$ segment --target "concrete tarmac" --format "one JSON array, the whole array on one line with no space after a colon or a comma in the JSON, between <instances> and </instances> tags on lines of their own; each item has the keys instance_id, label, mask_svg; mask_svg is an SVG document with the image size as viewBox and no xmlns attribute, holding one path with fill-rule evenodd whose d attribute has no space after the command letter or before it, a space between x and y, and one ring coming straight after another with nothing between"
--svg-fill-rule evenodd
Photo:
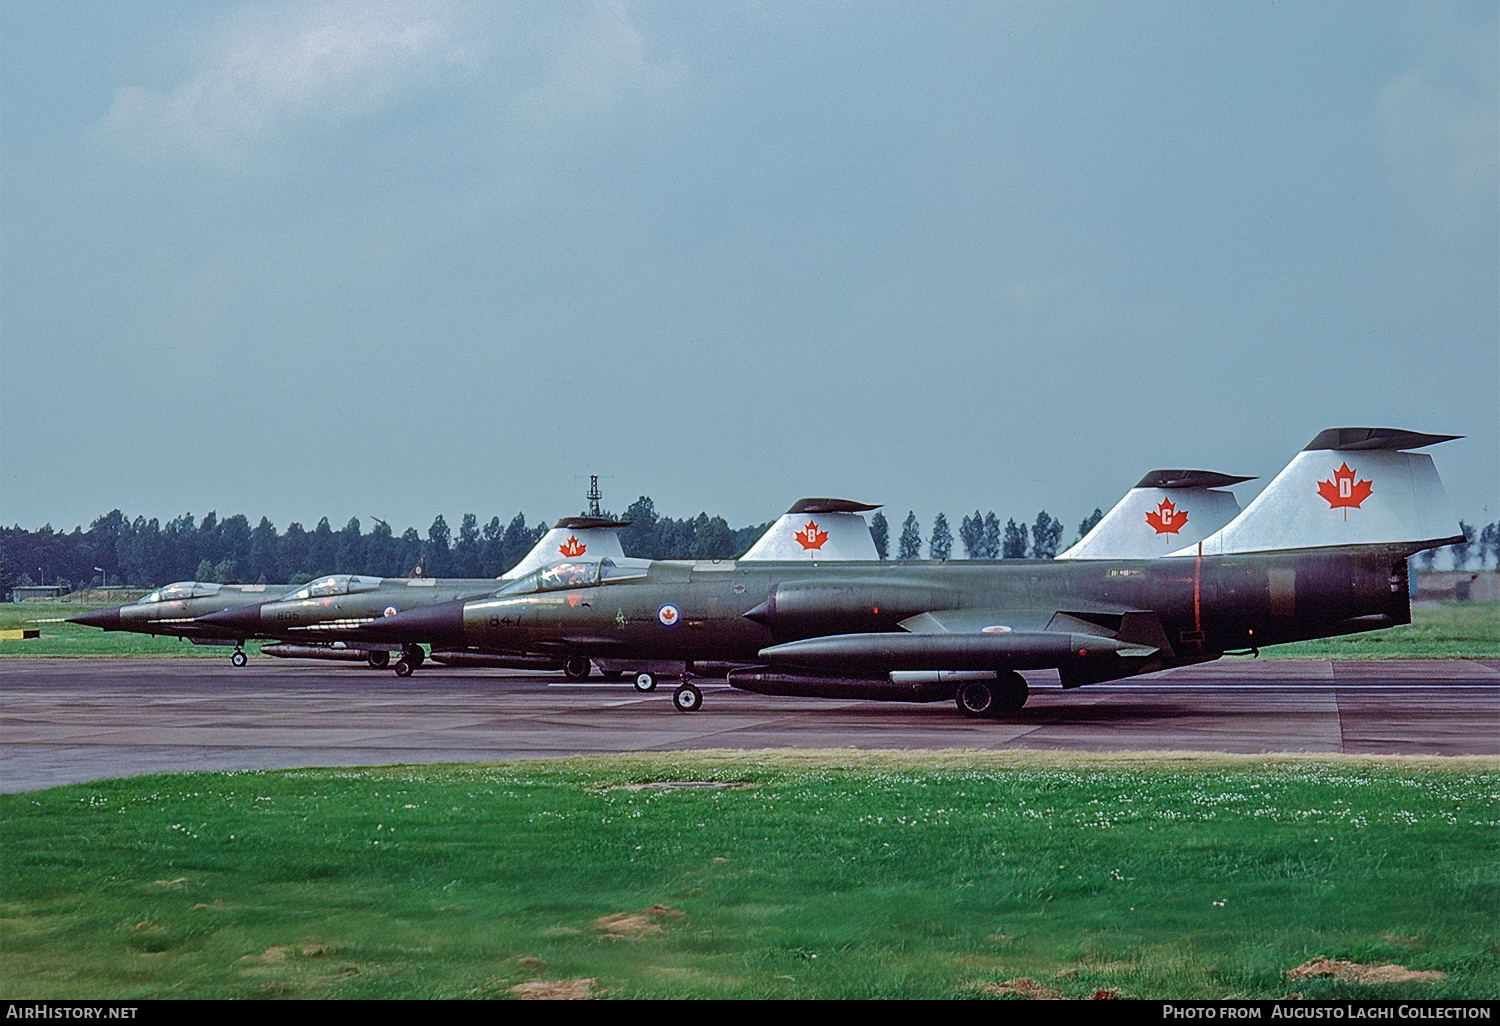
<instances>
[{"instance_id":1,"label":"concrete tarmac","mask_svg":"<svg viewBox=\"0 0 1500 1026\"><path fill-rule=\"evenodd\" d=\"M670 678L651 694L636 693L628 682L567 684L559 675L427 666L406 680L362 664L260 659L239 670L218 659L8 659L0 660L0 790L18 792L77 782L155 772L513 760L591 754L719 749L1035 749L1500 756L1500 660L1343 661L1233 659L1064 692L1053 673L1027 673L1033 691L1026 709L993 721L966 720L949 701L924 705L764 697L705 682L703 710L685 715L672 709Z\"/></svg>"}]
</instances>

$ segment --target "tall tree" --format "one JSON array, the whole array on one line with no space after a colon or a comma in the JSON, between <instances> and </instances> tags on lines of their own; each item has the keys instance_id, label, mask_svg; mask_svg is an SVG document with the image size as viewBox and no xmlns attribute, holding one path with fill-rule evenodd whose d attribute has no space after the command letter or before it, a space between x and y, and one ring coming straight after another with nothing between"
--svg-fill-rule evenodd
<instances>
[{"instance_id":1,"label":"tall tree","mask_svg":"<svg viewBox=\"0 0 1500 1026\"><path fill-rule=\"evenodd\" d=\"M249 562L246 571L246 579L253 582L266 583L286 583L286 578L279 575L283 572L278 564L279 535L273 524L264 516L251 533L251 544Z\"/></svg>"},{"instance_id":2,"label":"tall tree","mask_svg":"<svg viewBox=\"0 0 1500 1026\"><path fill-rule=\"evenodd\" d=\"M888 559L889 547L889 527L888 522L882 511L877 511L872 518L870 529L873 541L879 557L882 561Z\"/></svg>"},{"instance_id":3,"label":"tall tree","mask_svg":"<svg viewBox=\"0 0 1500 1026\"><path fill-rule=\"evenodd\" d=\"M317 577L334 573L337 559L337 542L327 517L322 517L310 535L305 567L305 572Z\"/></svg>"},{"instance_id":4,"label":"tall tree","mask_svg":"<svg viewBox=\"0 0 1500 1026\"><path fill-rule=\"evenodd\" d=\"M1002 555L1003 543L1003 532L996 515L992 510L986 513L984 524L984 539L983 546L984 558L993 559L1000 559ZM1024 551L1024 537L1021 544Z\"/></svg>"},{"instance_id":5,"label":"tall tree","mask_svg":"<svg viewBox=\"0 0 1500 1026\"><path fill-rule=\"evenodd\" d=\"M940 511L935 518L933 530L929 543L929 550L930 558L937 560L946 560L950 558L953 538L948 522L944 513Z\"/></svg>"},{"instance_id":6,"label":"tall tree","mask_svg":"<svg viewBox=\"0 0 1500 1026\"><path fill-rule=\"evenodd\" d=\"M481 577L498 577L503 571L503 541L504 531L497 515L483 528L481 547Z\"/></svg>"},{"instance_id":7,"label":"tall tree","mask_svg":"<svg viewBox=\"0 0 1500 1026\"><path fill-rule=\"evenodd\" d=\"M1002 559L1019 559L1025 557L1027 545L1027 528L1023 525L1017 525L1014 519L1009 519L1005 528L1002 543Z\"/></svg>"},{"instance_id":8,"label":"tall tree","mask_svg":"<svg viewBox=\"0 0 1500 1026\"><path fill-rule=\"evenodd\" d=\"M662 559L658 517L652 498L643 495L630 505L622 518L631 525L620 531L619 535L623 551L630 556L649 559Z\"/></svg>"},{"instance_id":9,"label":"tall tree","mask_svg":"<svg viewBox=\"0 0 1500 1026\"><path fill-rule=\"evenodd\" d=\"M458 537L453 549L453 571L455 576L465 578L476 578L481 576L481 561L482 549L477 517L471 513L467 513L462 516Z\"/></svg>"},{"instance_id":10,"label":"tall tree","mask_svg":"<svg viewBox=\"0 0 1500 1026\"><path fill-rule=\"evenodd\" d=\"M914 511L909 511L908 515L903 524L903 529L899 541L898 558L904 560L916 559L920 558L920 551L921 541L919 524L914 515Z\"/></svg>"},{"instance_id":11,"label":"tall tree","mask_svg":"<svg viewBox=\"0 0 1500 1026\"><path fill-rule=\"evenodd\" d=\"M1032 556L1038 559L1054 559L1057 553L1062 531L1062 523L1041 510L1032 529Z\"/></svg>"},{"instance_id":12,"label":"tall tree","mask_svg":"<svg viewBox=\"0 0 1500 1026\"><path fill-rule=\"evenodd\" d=\"M1077 540L1082 540L1099 522L1103 517L1102 510L1096 507L1092 514L1086 517L1079 523Z\"/></svg>"},{"instance_id":13,"label":"tall tree","mask_svg":"<svg viewBox=\"0 0 1500 1026\"><path fill-rule=\"evenodd\" d=\"M453 576L451 541L451 531L442 514L438 514L429 529L427 541L423 544L422 554L427 576L439 578Z\"/></svg>"},{"instance_id":14,"label":"tall tree","mask_svg":"<svg viewBox=\"0 0 1500 1026\"><path fill-rule=\"evenodd\" d=\"M972 516L966 514L961 522L959 534L966 558L984 558L982 555L984 543L984 522L982 514L977 509Z\"/></svg>"},{"instance_id":15,"label":"tall tree","mask_svg":"<svg viewBox=\"0 0 1500 1026\"><path fill-rule=\"evenodd\" d=\"M336 535L335 552L335 572L355 574L360 573L369 573L365 539L361 532L361 525L357 517L352 517Z\"/></svg>"}]
</instances>

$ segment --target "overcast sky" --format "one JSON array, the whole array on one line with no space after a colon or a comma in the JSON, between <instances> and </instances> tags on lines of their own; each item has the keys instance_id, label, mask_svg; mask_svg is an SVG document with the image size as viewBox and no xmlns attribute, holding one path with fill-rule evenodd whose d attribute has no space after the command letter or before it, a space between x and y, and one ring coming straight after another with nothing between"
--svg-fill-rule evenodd
<instances>
[{"instance_id":1,"label":"overcast sky","mask_svg":"<svg viewBox=\"0 0 1500 1026\"><path fill-rule=\"evenodd\" d=\"M1496 3L901 3L77 2L0 0L0 523L70 530L117 506L133 518L242 513L277 525L381 517L400 529L524 511L532 524L581 511L590 473L614 512L647 493L663 515L721 514L735 527L770 519L802 495L885 502L890 520L987 510L1028 522L1044 507L1073 529L1155 467L1260 475L1237 491L1243 503L1323 427L1388 426L1468 436L1431 450L1460 517L1480 524L1500 519L1500 36Z\"/></svg>"}]
</instances>

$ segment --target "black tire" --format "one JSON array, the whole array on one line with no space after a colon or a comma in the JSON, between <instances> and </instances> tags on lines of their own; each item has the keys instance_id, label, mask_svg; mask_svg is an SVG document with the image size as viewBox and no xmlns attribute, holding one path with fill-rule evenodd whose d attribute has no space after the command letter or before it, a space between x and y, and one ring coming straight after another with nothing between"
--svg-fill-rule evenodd
<instances>
[{"instance_id":1,"label":"black tire","mask_svg":"<svg viewBox=\"0 0 1500 1026\"><path fill-rule=\"evenodd\" d=\"M403 651L402 661L406 662L409 667L407 674L401 674L404 676L422 666L425 661L425 653L420 645L413 644L405 647Z\"/></svg>"},{"instance_id":2,"label":"black tire","mask_svg":"<svg viewBox=\"0 0 1500 1026\"><path fill-rule=\"evenodd\" d=\"M687 713L696 712L702 708L702 693L694 684L684 683L677 688L673 695L673 704L675 709L680 712Z\"/></svg>"},{"instance_id":3,"label":"black tire","mask_svg":"<svg viewBox=\"0 0 1500 1026\"><path fill-rule=\"evenodd\" d=\"M247 664L247 657L245 653L237 650L232 654L231 659L232 665L238 668L243 667Z\"/></svg>"},{"instance_id":4,"label":"black tire","mask_svg":"<svg viewBox=\"0 0 1500 1026\"><path fill-rule=\"evenodd\" d=\"M579 657L569 657L564 664L564 674L567 679L577 681L585 680L590 674L592 667L590 662L587 658Z\"/></svg>"},{"instance_id":5,"label":"black tire","mask_svg":"<svg viewBox=\"0 0 1500 1026\"><path fill-rule=\"evenodd\" d=\"M997 690L989 681L964 681L959 686L955 694L955 703L959 711L966 717L978 719L991 717L997 709Z\"/></svg>"},{"instance_id":6,"label":"black tire","mask_svg":"<svg viewBox=\"0 0 1500 1026\"><path fill-rule=\"evenodd\" d=\"M394 666L394 672L399 677L408 677L414 672L414 668L404 656L396 662Z\"/></svg>"},{"instance_id":7,"label":"black tire","mask_svg":"<svg viewBox=\"0 0 1500 1026\"><path fill-rule=\"evenodd\" d=\"M372 668L379 669L389 666L389 652L381 650L373 650L368 652L366 657L368 665Z\"/></svg>"},{"instance_id":8,"label":"black tire","mask_svg":"<svg viewBox=\"0 0 1500 1026\"><path fill-rule=\"evenodd\" d=\"M633 685L638 692L647 693L654 691L657 686L657 679L655 674L648 671L642 671L635 674Z\"/></svg>"}]
</instances>

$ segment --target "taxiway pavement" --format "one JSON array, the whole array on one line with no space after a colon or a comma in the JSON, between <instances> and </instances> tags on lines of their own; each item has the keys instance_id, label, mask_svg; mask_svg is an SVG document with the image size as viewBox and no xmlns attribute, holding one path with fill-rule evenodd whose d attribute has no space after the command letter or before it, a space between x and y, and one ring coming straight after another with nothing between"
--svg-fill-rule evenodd
<instances>
[{"instance_id":1,"label":"taxiway pavement","mask_svg":"<svg viewBox=\"0 0 1500 1026\"><path fill-rule=\"evenodd\" d=\"M673 710L670 679L650 695L635 692L628 681L567 683L559 675L430 667L404 679L357 664L257 659L241 670L211 659L0 659L0 790L16 792L97 779L156 772L510 760L592 754L720 749L1038 749L1500 756L1500 660L1327 661L1323 660L1228 660L1064 692L1053 673L1027 674L1033 693L1025 710L994 720L965 720L950 701L925 705L764 697L705 682L703 710L686 715Z\"/></svg>"}]
</instances>

